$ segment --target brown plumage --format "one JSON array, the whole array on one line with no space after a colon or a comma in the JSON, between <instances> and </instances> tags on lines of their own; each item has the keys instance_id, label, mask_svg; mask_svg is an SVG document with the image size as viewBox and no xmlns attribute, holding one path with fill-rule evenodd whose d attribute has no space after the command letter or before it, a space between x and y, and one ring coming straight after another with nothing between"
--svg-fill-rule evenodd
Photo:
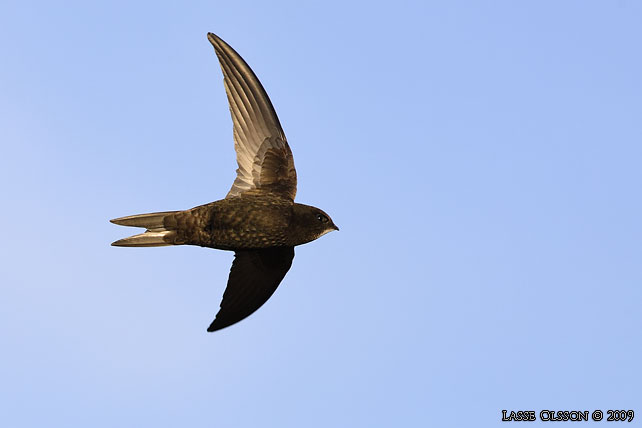
<instances>
[{"instance_id":1,"label":"brown plumage","mask_svg":"<svg viewBox=\"0 0 642 428\"><path fill-rule=\"evenodd\" d=\"M111 220L114 224L147 228L144 233L116 241L113 246L144 247L174 245L193 245L235 251L235 255L220 309L207 331L215 331L236 323L256 311L274 292L290 267L294 256L294 246L312 241L333 230L338 230L328 215L318 208L294 202L297 182L293 156L272 104L258 79L242 58L229 45L210 32L207 37L214 47L224 75L224 82L234 126L234 139L238 165L237 176L225 199L186 210L135 215Z\"/></svg>"}]
</instances>

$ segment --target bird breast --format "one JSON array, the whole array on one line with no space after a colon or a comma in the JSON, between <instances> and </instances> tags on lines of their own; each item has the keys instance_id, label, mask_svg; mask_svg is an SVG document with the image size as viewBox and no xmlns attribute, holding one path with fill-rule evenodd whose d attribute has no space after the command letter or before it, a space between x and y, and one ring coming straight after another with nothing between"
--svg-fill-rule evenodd
<instances>
[{"instance_id":1,"label":"bird breast","mask_svg":"<svg viewBox=\"0 0 642 428\"><path fill-rule=\"evenodd\" d=\"M207 246L230 250L263 248L288 245L288 234L292 213L292 203L284 202L278 199L243 197L236 197L215 202L212 207L210 218L207 227L207 233L210 239Z\"/></svg>"}]
</instances>

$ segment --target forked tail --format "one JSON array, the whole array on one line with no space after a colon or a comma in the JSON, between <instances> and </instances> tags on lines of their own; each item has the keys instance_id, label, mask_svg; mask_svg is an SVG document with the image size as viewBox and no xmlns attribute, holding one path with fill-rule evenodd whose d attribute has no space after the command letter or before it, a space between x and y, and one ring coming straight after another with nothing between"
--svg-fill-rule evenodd
<instances>
[{"instance_id":1,"label":"forked tail","mask_svg":"<svg viewBox=\"0 0 642 428\"><path fill-rule=\"evenodd\" d=\"M161 212L135 215L109 220L115 224L124 226L141 227L148 229L143 233L115 241L110 245L114 246L135 247L150 247L174 245L175 231L165 227L164 220L167 216L177 213L179 211L171 211L167 212Z\"/></svg>"}]
</instances>

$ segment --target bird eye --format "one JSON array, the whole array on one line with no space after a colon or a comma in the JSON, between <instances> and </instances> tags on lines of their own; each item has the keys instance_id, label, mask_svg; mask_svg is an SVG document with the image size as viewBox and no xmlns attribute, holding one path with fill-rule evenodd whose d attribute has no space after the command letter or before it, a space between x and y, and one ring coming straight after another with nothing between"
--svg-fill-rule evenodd
<instances>
[{"instance_id":1,"label":"bird eye","mask_svg":"<svg viewBox=\"0 0 642 428\"><path fill-rule=\"evenodd\" d=\"M317 214L316 219L317 217L317 220L323 223L324 223L328 222L328 218L325 216L321 214Z\"/></svg>"}]
</instances>

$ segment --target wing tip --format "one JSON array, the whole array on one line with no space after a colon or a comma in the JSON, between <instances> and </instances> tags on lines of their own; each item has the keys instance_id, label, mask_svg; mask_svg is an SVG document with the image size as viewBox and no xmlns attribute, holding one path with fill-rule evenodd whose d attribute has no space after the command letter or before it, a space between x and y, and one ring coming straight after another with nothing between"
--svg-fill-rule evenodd
<instances>
[{"instance_id":1,"label":"wing tip","mask_svg":"<svg viewBox=\"0 0 642 428\"><path fill-rule=\"evenodd\" d=\"M218 36L214 33L210 32L207 32L207 37L211 44L217 49L218 49L220 44L224 44L225 42Z\"/></svg>"},{"instance_id":2,"label":"wing tip","mask_svg":"<svg viewBox=\"0 0 642 428\"><path fill-rule=\"evenodd\" d=\"M222 329L230 325L217 325L217 319L215 319L209 326L207 329L207 332L211 333Z\"/></svg>"}]
</instances>

